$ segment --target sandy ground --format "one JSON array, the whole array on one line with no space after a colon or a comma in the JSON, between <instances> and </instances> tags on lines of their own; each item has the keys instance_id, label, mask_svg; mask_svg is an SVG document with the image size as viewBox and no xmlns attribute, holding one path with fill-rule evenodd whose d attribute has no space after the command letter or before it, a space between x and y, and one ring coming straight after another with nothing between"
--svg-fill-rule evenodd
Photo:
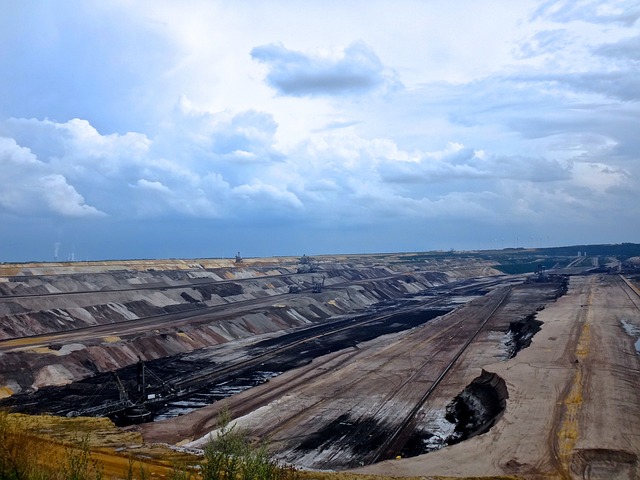
<instances>
[{"instance_id":1,"label":"sandy ground","mask_svg":"<svg viewBox=\"0 0 640 480\"><path fill-rule=\"evenodd\" d=\"M540 313L538 318L545 323L531 345L512 360L487 366L487 370L498 374L505 379L509 392L509 398L503 418L486 434L438 451L414 458L383 462L360 469L355 472L403 476L437 475L462 476L515 475L530 479L556 478L633 479L639 476L640 434L640 398L637 393L640 382L640 357L634 347L635 339L625 331L623 324L640 326L640 298L617 276L571 277L569 293Z\"/></svg>"}]
</instances>

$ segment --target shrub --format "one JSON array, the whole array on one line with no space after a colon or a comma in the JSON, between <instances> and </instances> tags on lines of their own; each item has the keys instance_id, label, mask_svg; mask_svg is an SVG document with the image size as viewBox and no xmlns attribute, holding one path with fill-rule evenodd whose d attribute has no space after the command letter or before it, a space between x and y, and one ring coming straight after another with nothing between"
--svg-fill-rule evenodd
<instances>
[{"instance_id":1,"label":"shrub","mask_svg":"<svg viewBox=\"0 0 640 480\"><path fill-rule=\"evenodd\" d=\"M204 462L201 469L203 480L293 480L297 478L297 474L293 468L282 466L270 458L265 444L253 445L246 433L236 428L236 425L232 425L230 412L226 410L220 414L218 423L219 427L215 435L204 448Z\"/></svg>"}]
</instances>

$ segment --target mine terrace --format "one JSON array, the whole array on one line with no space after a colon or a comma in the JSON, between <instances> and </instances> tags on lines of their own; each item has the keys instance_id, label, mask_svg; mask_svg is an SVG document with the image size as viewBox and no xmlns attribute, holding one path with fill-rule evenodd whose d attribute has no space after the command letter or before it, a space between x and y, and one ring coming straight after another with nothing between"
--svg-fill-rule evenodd
<instances>
[{"instance_id":1,"label":"mine terrace","mask_svg":"<svg viewBox=\"0 0 640 480\"><path fill-rule=\"evenodd\" d=\"M126 431L140 433L145 443L162 443L197 450L205 445L223 410L231 412L235 423L256 439L268 439L270 452L279 460L309 470L343 470L389 476L446 475L450 476L511 475L527 478L638 478L640 446L640 268L640 245L626 244L542 249L505 249L500 251L253 258L0 264L0 407L17 412L65 417L106 416Z\"/></svg>"}]
</instances>

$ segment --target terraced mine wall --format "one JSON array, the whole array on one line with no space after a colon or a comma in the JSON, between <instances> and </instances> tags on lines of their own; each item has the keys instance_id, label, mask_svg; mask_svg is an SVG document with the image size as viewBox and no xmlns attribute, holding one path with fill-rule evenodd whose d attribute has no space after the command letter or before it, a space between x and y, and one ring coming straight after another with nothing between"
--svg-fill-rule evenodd
<instances>
[{"instance_id":1,"label":"terraced mine wall","mask_svg":"<svg viewBox=\"0 0 640 480\"><path fill-rule=\"evenodd\" d=\"M0 281L0 397L33 390L50 385L64 385L104 372L109 372L136 363L138 359L151 360L167 357L255 335L272 333L319 322L336 315L356 312L375 304L425 292L459 279L496 274L489 262L452 261L423 263L393 262L385 265L353 263L346 257L319 258L313 268L300 265L297 258L234 264L229 261L158 262L48 265L2 266ZM323 284L319 292L313 293L314 284Z\"/></svg>"}]
</instances>

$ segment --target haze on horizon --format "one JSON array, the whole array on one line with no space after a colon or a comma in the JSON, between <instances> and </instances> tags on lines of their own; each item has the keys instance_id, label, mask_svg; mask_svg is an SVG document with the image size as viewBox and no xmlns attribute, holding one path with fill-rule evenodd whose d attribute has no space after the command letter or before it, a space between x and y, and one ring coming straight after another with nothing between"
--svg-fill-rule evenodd
<instances>
[{"instance_id":1,"label":"haze on horizon","mask_svg":"<svg viewBox=\"0 0 640 480\"><path fill-rule=\"evenodd\" d=\"M640 134L640 1L622 0L509 0L353 1L349 2L225 1L26 0L0 4L0 261L71 259L229 257L240 251L247 256L413 251L632 242L640 235Z\"/></svg>"}]
</instances>

